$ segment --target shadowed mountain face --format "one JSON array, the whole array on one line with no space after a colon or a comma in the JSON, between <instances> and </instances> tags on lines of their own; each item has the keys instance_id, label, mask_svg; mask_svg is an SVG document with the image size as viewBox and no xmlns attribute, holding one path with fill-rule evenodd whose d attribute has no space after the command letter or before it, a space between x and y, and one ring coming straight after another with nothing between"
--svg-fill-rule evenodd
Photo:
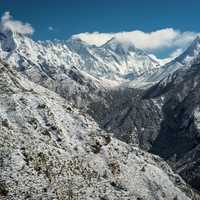
<instances>
[{"instance_id":1,"label":"shadowed mountain face","mask_svg":"<svg viewBox=\"0 0 200 200\"><path fill-rule=\"evenodd\" d=\"M167 84L164 88L160 87L159 88L159 84L152 89L154 98L160 95L164 96L165 102L162 108L163 116L163 120L161 124L160 132L158 136L154 142L150 151L153 153L157 154L166 159L171 161L174 165L175 169L194 187L199 190L200 188L200 161L198 155L199 155L200 135L200 109L200 65L193 65L190 70L186 71L181 71L177 73L172 82ZM151 96L151 92L147 95Z\"/></svg>"},{"instance_id":2,"label":"shadowed mountain face","mask_svg":"<svg viewBox=\"0 0 200 200\"><path fill-rule=\"evenodd\" d=\"M154 98L161 95L165 98L165 102L162 108L163 116L163 120L161 124L161 133L157 139L152 149L158 152L159 151L165 158L172 156L176 152L177 159L186 152L195 146L199 142L198 115L200 99L199 93L200 91L200 65L196 65L191 67L190 71L177 73L176 78L170 83L163 88L157 88L158 85L153 88L153 92ZM159 145L163 143L163 147L158 151ZM163 148L165 144L167 148Z\"/></svg>"},{"instance_id":3,"label":"shadowed mountain face","mask_svg":"<svg viewBox=\"0 0 200 200\"><path fill-rule=\"evenodd\" d=\"M142 99L144 91L130 88L117 88L108 91L105 95L104 101L98 101L92 102L89 106L88 113L100 124L102 128L114 132L115 136L120 139L128 143L133 143L131 144L137 145L146 150L150 149L153 142L157 136L160 129L160 123L162 118L162 114L159 106L159 102L150 99L146 100Z\"/></svg>"}]
</instances>

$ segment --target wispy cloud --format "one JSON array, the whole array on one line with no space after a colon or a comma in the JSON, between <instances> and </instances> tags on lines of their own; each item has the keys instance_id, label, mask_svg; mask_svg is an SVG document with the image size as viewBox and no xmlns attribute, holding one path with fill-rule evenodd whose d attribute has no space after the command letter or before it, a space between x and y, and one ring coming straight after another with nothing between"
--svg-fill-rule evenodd
<instances>
[{"instance_id":1,"label":"wispy cloud","mask_svg":"<svg viewBox=\"0 0 200 200\"><path fill-rule=\"evenodd\" d=\"M90 44L94 44L98 46L100 46L113 37L117 38L118 40L131 42L138 48L140 48L146 50L153 51L162 49L167 48L181 48L191 42L198 34L199 33L191 32L182 32L178 30L176 30L172 28L164 28L166 29L157 30L153 32L145 32L138 30L130 31L130 32L108 33L101 33L97 32L89 33L87 32L74 35L73 38L80 38Z\"/></svg>"},{"instance_id":2,"label":"wispy cloud","mask_svg":"<svg viewBox=\"0 0 200 200\"><path fill-rule=\"evenodd\" d=\"M0 25L3 29L8 29L21 34L28 34L30 35L34 33L34 30L32 26L28 23L24 23L18 20L14 20L11 15L9 11L5 12L1 18Z\"/></svg>"},{"instance_id":3,"label":"wispy cloud","mask_svg":"<svg viewBox=\"0 0 200 200\"><path fill-rule=\"evenodd\" d=\"M174 58L173 59L182 54L184 50L185 49L180 48L178 49L177 49L170 54L170 58Z\"/></svg>"}]
</instances>

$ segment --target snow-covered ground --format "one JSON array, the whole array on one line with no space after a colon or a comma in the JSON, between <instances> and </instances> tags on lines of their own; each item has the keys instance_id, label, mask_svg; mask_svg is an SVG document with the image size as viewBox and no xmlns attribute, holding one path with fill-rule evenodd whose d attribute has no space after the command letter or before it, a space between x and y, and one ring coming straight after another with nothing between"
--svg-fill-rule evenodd
<instances>
[{"instance_id":1,"label":"snow-covered ground","mask_svg":"<svg viewBox=\"0 0 200 200\"><path fill-rule=\"evenodd\" d=\"M25 79L14 70L11 69L8 65L0 64L0 119L1 123L0 130L0 145L1 163L0 167L1 171L0 176L0 197L13 200L24 199L85 199L89 200L100 199L134 199L179 199L186 200L191 199L193 194L181 178L173 173L169 166L159 157L149 154L113 138L111 133L107 133L99 128L92 118L72 106L69 102L50 91Z\"/></svg>"}]
</instances>

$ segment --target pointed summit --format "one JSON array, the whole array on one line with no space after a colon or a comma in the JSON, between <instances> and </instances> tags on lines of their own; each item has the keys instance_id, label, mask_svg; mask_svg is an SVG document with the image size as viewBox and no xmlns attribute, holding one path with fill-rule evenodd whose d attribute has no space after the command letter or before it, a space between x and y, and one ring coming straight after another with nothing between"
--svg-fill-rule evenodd
<instances>
[{"instance_id":1,"label":"pointed summit","mask_svg":"<svg viewBox=\"0 0 200 200\"><path fill-rule=\"evenodd\" d=\"M189 47L188 49L194 49L192 50L200 49L200 36L198 36L194 39L196 40L193 40L193 41Z\"/></svg>"},{"instance_id":2,"label":"pointed summit","mask_svg":"<svg viewBox=\"0 0 200 200\"><path fill-rule=\"evenodd\" d=\"M111 39L106 42L106 43L101 46L102 47L107 48L105 49L110 49L114 51L119 52L127 53L129 51L136 51L136 48L133 43L130 42L125 40L122 40L118 38L112 37Z\"/></svg>"},{"instance_id":3,"label":"pointed summit","mask_svg":"<svg viewBox=\"0 0 200 200\"><path fill-rule=\"evenodd\" d=\"M71 45L75 46L73 45L78 46L91 46L86 42L81 39L82 38L75 37L71 37L65 42L69 45Z\"/></svg>"},{"instance_id":4,"label":"pointed summit","mask_svg":"<svg viewBox=\"0 0 200 200\"><path fill-rule=\"evenodd\" d=\"M194 41L196 41L200 42L200 35L198 35Z\"/></svg>"}]
</instances>

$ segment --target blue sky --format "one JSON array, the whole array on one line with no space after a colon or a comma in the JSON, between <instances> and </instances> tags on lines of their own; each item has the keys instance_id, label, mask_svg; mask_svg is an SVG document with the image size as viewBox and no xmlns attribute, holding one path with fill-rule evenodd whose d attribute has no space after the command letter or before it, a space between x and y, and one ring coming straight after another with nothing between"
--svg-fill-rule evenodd
<instances>
[{"instance_id":1,"label":"blue sky","mask_svg":"<svg viewBox=\"0 0 200 200\"><path fill-rule=\"evenodd\" d=\"M200 27L199 23L200 15L200 11L199 13L200 4L199 0L149 0L70 0L21 0L0 0L0 12L1 16L8 10L14 19L30 23L34 30L34 34L31 36L36 40L44 40L57 38L58 39L65 39L75 34L87 32L93 32L108 33L139 30L145 33L149 33L168 28L172 29L175 31L179 30L181 34L185 32L200 33ZM150 50L147 48L148 51L155 53L159 56L163 57L177 49L184 48L187 42L182 45L178 45L173 47L161 48ZM162 32L166 35L168 33Z\"/></svg>"}]
</instances>

